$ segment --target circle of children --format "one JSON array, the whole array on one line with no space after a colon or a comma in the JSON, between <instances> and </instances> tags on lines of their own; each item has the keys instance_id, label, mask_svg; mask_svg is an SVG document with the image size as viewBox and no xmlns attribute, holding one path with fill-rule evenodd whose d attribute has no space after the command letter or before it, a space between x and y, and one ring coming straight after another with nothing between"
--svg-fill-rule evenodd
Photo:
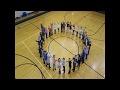
<instances>
[{"instance_id":1,"label":"circle of children","mask_svg":"<svg viewBox=\"0 0 120 90\"><path fill-rule=\"evenodd\" d=\"M52 61L53 71L56 70L56 62L58 62L57 67L58 65L58 73L61 74L61 69L63 65L63 74L65 74L65 70L66 62L70 63L69 64L69 70L68 74L72 73L71 72L72 62L73 60L73 67L72 71L74 72L75 71L75 67L78 67L78 71L80 67L80 64L81 62L84 63L84 58L87 59L87 55L89 55L90 48L91 46L91 42L89 38L87 36L86 32L82 31L85 29L82 29L82 26L78 26L77 30L75 27L75 25L72 25L70 21L70 24L68 21L67 23L63 22L61 24L59 23L55 23L53 24L52 22L48 28L44 27L44 26L42 23L40 27L42 28L41 29L40 35L37 41L36 39L36 42L38 42L39 49L38 49L40 54L40 58L42 58L44 63L46 66L46 68L48 64L49 65L49 69L51 68L50 65L50 57ZM66 34L67 32L70 33L68 32L72 33L73 36L75 31L76 33L76 37L78 37L78 31L80 28L79 35L79 39L81 39L82 40L84 45L83 48L81 55L79 54L74 56L73 59L70 59L69 57L68 61L65 61L65 57L64 59L63 57L61 62L61 58L56 59L55 55L54 54L52 58L48 52L43 50L43 44L45 40L45 38L44 40L46 34L46 39L51 36L53 35L53 31L54 29L54 34L56 34L56 30L57 28L59 33L61 28L61 33L64 33L66 30Z\"/></svg>"}]
</instances>

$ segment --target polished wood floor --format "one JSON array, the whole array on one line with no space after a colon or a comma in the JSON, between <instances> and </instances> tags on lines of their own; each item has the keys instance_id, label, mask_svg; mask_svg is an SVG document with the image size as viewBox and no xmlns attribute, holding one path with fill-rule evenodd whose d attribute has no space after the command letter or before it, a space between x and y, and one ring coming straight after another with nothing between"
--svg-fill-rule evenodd
<instances>
[{"instance_id":1,"label":"polished wood floor","mask_svg":"<svg viewBox=\"0 0 120 90\"><path fill-rule=\"evenodd\" d=\"M91 11L68 11L70 12L64 11L52 11L50 12L45 14L25 22L15 26L15 67L16 65L15 72L15 78L18 79L42 79L42 74L41 76L40 70L42 71L46 79L104 79L105 77L105 15L97 12ZM65 21L69 21L73 24L80 25L84 27L87 33L91 39L92 44L91 48L90 53L87 60L85 60L85 63L80 65L80 69L79 71L77 67L75 72L71 72L71 74L68 74L68 64L66 61L66 73L64 74L59 75L58 72L58 67L56 71L52 71L52 60L51 63L51 70L50 70L44 65L42 60L39 56L38 48L38 44L34 41L38 39L38 38L40 30L40 25L41 21L47 28L52 22L55 23ZM45 38L45 42L43 48L51 54L49 55L56 55L56 58L65 58L67 61L69 57L72 58L74 54L77 54L82 52L82 48L83 44L81 40L77 37L69 32L70 33L62 33L57 31L56 35L55 33L51 38Z\"/></svg>"}]
</instances>

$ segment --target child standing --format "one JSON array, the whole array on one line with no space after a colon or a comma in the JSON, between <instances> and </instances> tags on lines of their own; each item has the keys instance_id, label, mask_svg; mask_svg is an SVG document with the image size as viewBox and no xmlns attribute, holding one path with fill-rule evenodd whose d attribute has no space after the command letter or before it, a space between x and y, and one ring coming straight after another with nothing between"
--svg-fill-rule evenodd
<instances>
[{"instance_id":1,"label":"child standing","mask_svg":"<svg viewBox=\"0 0 120 90\"><path fill-rule=\"evenodd\" d=\"M59 57L58 62L58 64L59 74L61 74L61 59Z\"/></svg>"},{"instance_id":2,"label":"child standing","mask_svg":"<svg viewBox=\"0 0 120 90\"><path fill-rule=\"evenodd\" d=\"M77 63L75 58L73 56L73 70L72 68L73 72L75 71L76 63Z\"/></svg>"},{"instance_id":3,"label":"child standing","mask_svg":"<svg viewBox=\"0 0 120 90\"><path fill-rule=\"evenodd\" d=\"M43 51L43 62L45 65L45 51Z\"/></svg>"},{"instance_id":4,"label":"child standing","mask_svg":"<svg viewBox=\"0 0 120 90\"><path fill-rule=\"evenodd\" d=\"M40 59L42 56L42 47L38 47L40 48L38 49L40 54Z\"/></svg>"},{"instance_id":5,"label":"child standing","mask_svg":"<svg viewBox=\"0 0 120 90\"><path fill-rule=\"evenodd\" d=\"M41 22L40 26L41 30L39 31L42 31L43 25Z\"/></svg>"},{"instance_id":6,"label":"child standing","mask_svg":"<svg viewBox=\"0 0 120 90\"><path fill-rule=\"evenodd\" d=\"M58 31L59 33L60 26L59 22L57 26L58 26Z\"/></svg>"},{"instance_id":7,"label":"child standing","mask_svg":"<svg viewBox=\"0 0 120 90\"><path fill-rule=\"evenodd\" d=\"M62 30L64 34L65 31L65 22L63 22Z\"/></svg>"},{"instance_id":8,"label":"child standing","mask_svg":"<svg viewBox=\"0 0 120 90\"><path fill-rule=\"evenodd\" d=\"M46 37L47 39L48 29L48 28L45 29Z\"/></svg>"},{"instance_id":9,"label":"child standing","mask_svg":"<svg viewBox=\"0 0 120 90\"><path fill-rule=\"evenodd\" d=\"M41 55L42 59L43 59L43 53L44 51L42 47L41 51ZM44 61L45 60L43 60L43 61Z\"/></svg>"},{"instance_id":10,"label":"child standing","mask_svg":"<svg viewBox=\"0 0 120 90\"><path fill-rule=\"evenodd\" d=\"M69 25L70 31L71 33L72 28L71 21Z\"/></svg>"},{"instance_id":11,"label":"child standing","mask_svg":"<svg viewBox=\"0 0 120 90\"><path fill-rule=\"evenodd\" d=\"M66 30L68 34L69 25L69 22L67 22L67 30Z\"/></svg>"},{"instance_id":12,"label":"child standing","mask_svg":"<svg viewBox=\"0 0 120 90\"><path fill-rule=\"evenodd\" d=\"M47 37L49 37L49 27L48 25L47 32Z\"/></svg>"},{"instance_id":13,"label":"child standing","mask_svg":"<svg viewBox=\"0 0 120 90\"><path fill-rule=\"evenodd\" d=\"M48 28L49 36L50 38L50 25Z\"/></svg>"},{"instance_id":14,"label":"child standing","mask_svg":"<svg viewBox=\"0 0 120 90\"><path fill-rule=\"evenodd\" d=\"M82 27L81 25L80 32L79 39L81 36L81 40L82 38L83 32Z\"/></svg>"},{"instance_id":15,"label":"child standing","mask_svg":"<svg viewBox=\"0 0 120 90\"><path fill-rule=\"evenodd\" d=\"M86 46L85 52L86 54L86 60L87 58L89 46Z\"/></svg>"},{"instance_id":16,"label":"child standing","mask_svg":"<svg viewBox=\"0 0 120 90\"><path fill-rule=\"evenodd\" d=\"M85 41L86 37L85 36L85 32L83 32L82 39L84 45L85 45Z\"/></svg>"},{"instance_id":17,"label":"child standing","mask_svg":"<svg viewBox=\"0 0 120 90\"><path fill-rule=\"evenodd\" d=\"M47 54L47 65L49 65L49 70L51 68L50 65L50 54Z\"/></svg>"},{"instance_id":18,"label":"child standing","mask_svg":"<svg viewBox=\"0 0 120 90\"><path fill-rule=\"evenodd\" d=\"M53 25L54 27L53 23L51 23L50 30L50 36L53 35L53 27L54 29Z\"/></svg>"},{"instance_id":19,"label":"child standing","mask_svg":"<svg viewBox=\"0 0 120 90\"><path fill-rule=\"evenodd\" d=\"M47 51L45 51L44 58L45 64L47 68L47 53L48 55Z\"/></svg>"},{"instance_id":20,"label":"child standing","mask_svg":"<svg viewBox=\"0 0 120 90\"><path fill-rule=\"evenodd\" d=\"M75 57L74 57L76 62L76 66L77 66L78 60L78 58L76 54Z\"/></svg>"},{"instance_id":21,"label":"child standing","mask_svg":"<svg viewBox=\"0 0 120 90\"><path fill-rule=\"evenodd\" d=\"M56 70L56 61L58 60L55 59L55 55L53 55L53 71Z\"/></svg>"},{"instance_id":22,"label":"child standing","mask_svg":"<svg viewBox=\"0 0 120 90\"><path fill-rule=\"evenodd\" d=\"M89 54L90 49L91 45L91 42L89 38L88 37L87 44L89 47L88 52L88 56Z\"/></svg>"},{"instance_id":23,"label":"child standing","mask_svg":"<svg viewBox=\"0 0 120 90\"><path fill-rule=\"evenodd\" d=\"M74 35L75 27L75 25L72 26L73 34L71 35Z\"/></svg>"},{"instance_id":24,"label":"child standing","mask_svg":"<svg viewBox=\"0 0 120 90\"><path fill-rule=\"evenodd\" d=\"M54 34L56 34L56 23L54 23Z\"/></svg>"},{"instance_id":25,"label":"child standing","mask_svg":"<svg viewBox=\"0 0 120 90\"><path fill-rule=\"evenodd\" d=\"M67 22L67 31L69 27L69 22Z\"/></svg>"},{"instance_id":26,"label":"child standing","mask_svg":"<svg viewBox=\"0 0 120 90\"><path fill-rule=\"evenodd\" d=\"M62 63L64 73L62 74L65 74L65 64L66 66L65 58L63 58Z\"/></svg>"},{"instance_id":27,"label":"child standing","mask_svg":"<svg viewBox=\"0 0 120 90\"><path fill-rule=\"evenodd\" d=\"M76 38L78 35L78 26L76 26Z\"/></svg>"},{"instance_id":28,"label":"child standing","mask_svg":"<svg viewBox=\"0 0 120 90\"><path fill-rule=\"evenodd\" d=\"M51 24L51 31L52 29L52 32L54 27L52 26L54 26L52 22Z\"/></svg>"},{"instance_id":29,"label":"child standing","mask_svg":"<svg viewBox=\"0 0 120 90\"><path fill-rule=\"evenodd\" d=\"M81 58L80 54L78 54L78 71L80 67Z\"/></svg>"},{"instance_id":30,"label":"child standing","mask_svg":"<svg viewBox=\"0 0 120 90\"><path fill-rule=\"evenodd\" d=\"M65 32L67 29L67 23L65 21Z\"/></svg>"}]
</instances>

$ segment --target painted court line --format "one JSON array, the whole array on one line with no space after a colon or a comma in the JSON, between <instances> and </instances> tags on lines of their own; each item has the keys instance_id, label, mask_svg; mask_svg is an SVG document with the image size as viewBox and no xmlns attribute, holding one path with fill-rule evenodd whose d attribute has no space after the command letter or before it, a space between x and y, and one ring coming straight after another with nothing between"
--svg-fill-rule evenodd
<instances>
[{"instance_id":1,"label":"painted court line","mask_svg":"<svg viewBox=\"0 0 120 90\"><path fill-rule=\"evenodd\" d=\"M38 32L34 34L20 42L16 44L15 45L15 46L19 44L28 39L34 36L40 32Z\"/></svg>"},{"instance_id":2,"label":"painted court line","mask_svg":"<svg viewBox=\"0 0 120 90\"><path fill-rule=\"evenodd\" d=\"M92 41L93 44L99 47L104 50L106 50L104 48L100 46L93 42Z\"/></svg>"},{"instance_id":3,"label":"painted court line","mask_svg":"<svg viewBox=\"0 0 120 90\"><path fill-rule=\"evenodd\" d=\"M49 74L49 73L43 66L35 56L25 44L23 41L22 42L25 46L35 58L45 70L49 75L52 79L54 78Z\"/></svg>"},{"instance_id":4,"label":"painted court line","mask_svg":"<svg viewBox=\"0 0 120 90\"><path fill-rule=\"evenodd\" d=\"M88 16L89 17L100 22L106 22L92 17Z\"/></svg>"},{"instance_id":5,"label":"painted court line","mask_svg":"<svg viewBox=\"0 0 120 90\"><path fill-rule=\"evenodd\" d=\"M27 31L26 33L30 36L31 36Z\"/></svg>"}]
</instances>

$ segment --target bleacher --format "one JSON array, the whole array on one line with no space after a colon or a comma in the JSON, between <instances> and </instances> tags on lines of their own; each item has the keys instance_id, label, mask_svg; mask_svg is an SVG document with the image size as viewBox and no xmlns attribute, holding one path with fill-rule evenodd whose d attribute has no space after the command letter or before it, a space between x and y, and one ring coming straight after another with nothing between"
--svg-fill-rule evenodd
<instances>
[{"instance_id":1,"label":"bleacher","mask_svg":"<svg viewBox=\"0 0 120 90\"><path fill-rule=\"evenodd\" d=\"M17 25L21 23L36 17L46 13L50 11L33 11L35 12L28 13L28 14L24 12L22 16L21 14L21 17L16 17L15 20L15 25Z\"/></svg>"}]
</instances>

